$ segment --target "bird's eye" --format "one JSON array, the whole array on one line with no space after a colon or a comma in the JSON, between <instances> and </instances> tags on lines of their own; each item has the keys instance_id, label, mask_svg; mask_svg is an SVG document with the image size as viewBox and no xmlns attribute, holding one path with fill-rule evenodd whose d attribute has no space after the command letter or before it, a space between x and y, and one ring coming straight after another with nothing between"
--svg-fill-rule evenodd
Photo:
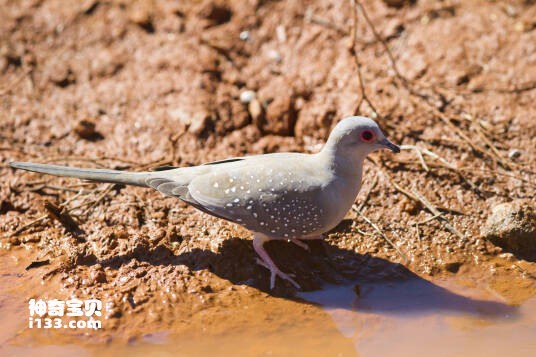
<instances>
[{"instance_id":1,"label":"bird's eye","mask_svg":"<svg viewBox=\"0 0 536 357\"><path fill-rule=\"evenodd\" d=\"M375 133L370 130L365 130L361 132L360 136L362 141L368 143L372 143L375 138Z\"/></svg>"}]
</instances>

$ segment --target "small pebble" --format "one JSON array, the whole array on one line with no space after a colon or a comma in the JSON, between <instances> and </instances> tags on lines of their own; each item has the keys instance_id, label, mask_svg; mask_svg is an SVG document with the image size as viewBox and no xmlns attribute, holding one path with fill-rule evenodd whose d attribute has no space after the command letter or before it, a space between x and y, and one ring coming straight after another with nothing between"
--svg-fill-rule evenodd
<instances>
[{"instance_id":1,"label":"small pebble","mask_svg":"<svg viewBox=\"0 0 536 357\"><path fill-rule=\"evenodd\" d=\"M509 152L508 156L510 159L514 159L520 157L521 155L521 151L517 149L513 149Z\"/></svg>"},{"instance_id":2,"label":"small pebble","mask_svg":"<svg viewBox=\"0 0 536 357\"><path fill-rule=\"evenodd\" d=\"M268 53L268 57L276 62L280 62L282 61L282 57L280 53L275 50L270 50Z\"/></svg>"},{"instance_id":3,"label":"small pebble","mask_svg":"<svg viewBox=\"0 0 536 357\"><path fill-rule=\"evenodd\" d=\"M254 91L250 90L245 90L247 91L243 91L240 95L240 100L241 102L246 104L249 103L255 99L256 99L256 94Z\"/></svg>"},{"instance_id":4,"label":"small pebble","mask_svg":"<svg viewBox=\"0 0 536 357\"><path fill-rule=\"evenodd\" d=\"M242 31L239 35L240 40L244 41L248 41L250 38L250 32L248 31Z\"/></svg>"},{"instance_id":5,"label":"small pebble","mask_svg":"<svg viewBox=\"0 0 536 357\"><path fill-rule=\"evenodd\" d=\"M499 254L499 257L506 260L511 261L511 262L516 260L515 256L511 253L501 253L503 254Z\"/></svg>"},{"instance_id":6,"label":"small pebble","mask_svg":"<svg viewBox=\"0 0 536 357\"><path fill-rule=\"evenodd\" d=\"M90 139L94 138L97 134L95 122L91 120L80 120L76 125L74 128L74 132L81 138L90 140Z\"/></svg>"}]
</instances>

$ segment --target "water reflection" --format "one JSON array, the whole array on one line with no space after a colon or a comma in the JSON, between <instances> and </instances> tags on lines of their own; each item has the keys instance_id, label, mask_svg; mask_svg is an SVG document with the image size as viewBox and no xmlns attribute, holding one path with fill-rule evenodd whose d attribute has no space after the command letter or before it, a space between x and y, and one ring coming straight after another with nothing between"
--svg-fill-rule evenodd
<instances>
[{"instance_id":1,"label":"water reflection","mask_svg":"<svg viewBox=\"0 0 536 357\"><path fill-rule=\"evenodd\" d=\"M536 349L536 299L529 300L520 307L514 307L507 304L482 297L484 294L475 289L463 288L453 280L442 281L440 286L415 276L407 280L359 284L359 297L355 291L355 284L327 286L321 291L303 293L299 294L301 298L320 305L331 315L341 333L354 341L356 350L360 356L380 356L391 355L396 351L396 357L422 355L447 356L460 355L467 356L500 355L533 356Z\"/></svg>"},{"instance_id":2,"label":"water reflection","mask_svg":"<svg viewBox=\"0 0 536 357\"><path fill-rule=\"evenodd\" d=\"M355 284L338 286L327 286L321 291L302 293L298 295L308 301L317 303L329 308L344 308L364 312L371 312L381 314L389 314L410 315L443 312L455 312L473 315L506 318L511 318L517 315L518 308L501 302L472 298L461 295L416 276L407 280L387 282L358 284L360 293L358 297L355 291Z\"/></svg>"}]
</instances>

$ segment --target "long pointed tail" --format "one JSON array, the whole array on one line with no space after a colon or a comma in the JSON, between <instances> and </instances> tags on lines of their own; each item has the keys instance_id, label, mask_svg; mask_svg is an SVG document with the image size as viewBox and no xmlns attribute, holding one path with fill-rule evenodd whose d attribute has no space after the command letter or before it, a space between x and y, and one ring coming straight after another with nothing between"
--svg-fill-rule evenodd
<instances>
[{"instance_id":1,"label":"long pointed tail","mask_svg":"<svg viewBox=\"0 0 536 357\"><path fill-rule=\"evenodd\" d=\"M149 173L141 172L126 172L115 170L89 168L91 169L61 166L26 162L11 162L9 165L14 168L59 176L71 177L90 180L99 182L118 183L147 187L145 181Z\"/></svg>"}]
</instances>

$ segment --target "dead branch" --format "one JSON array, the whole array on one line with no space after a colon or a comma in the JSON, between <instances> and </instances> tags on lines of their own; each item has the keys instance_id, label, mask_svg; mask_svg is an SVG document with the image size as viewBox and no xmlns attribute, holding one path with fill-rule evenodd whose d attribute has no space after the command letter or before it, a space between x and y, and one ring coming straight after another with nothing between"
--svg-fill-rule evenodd
<instances>
[{"instance_id":1,"label":"dead branch","mask_svg":"<svg viewBox=\"0 0 536 357\"><path fill-rule=\"evenodd\" d=\"M436 103L431 103L429 96L415 90L413 83L403 76L398 69L396 60L393 55L388 45L376 29L366 10L361 2L357 0L354 0L355 7L359 7L366 21L373 33L377 41L381 43L390 61L391 65L396 77L411 95L419 99L419 103L424 102L432 110L433 114L439 118L448 126L464 141L476 152L479 152L487 156L500 165L505 168L512 170L512 166L502 158L491 142L486 138L483 139L490 148L492 152L476 144L442 112L438 110ZM529 90L533 89L531 84L527 89Z\"/></svg>"},{"instance_id":2,"label":"dead branch","mask_svg":"<svg viewBox=\"0 0 536 357\"><path fill-rule=\"evenodd\" d=\"M0 96L6 95L7 94L12 90L20 83L21 83L24 78L32 71L32 68L28 68L16 78L9 83L3 88L0 89Z\"/></svg>"},{"instance_id":3,"label":"dead branch","mask_svg":"<svg viewBox=\"0 0 536 357\"><path fill-rule=\"evenodd\" d=\"M348 48L350 54L354 60L361 96L354 110L354 115L358 115L360 112L361 106L363 102L366 102L376 116L379 116L379 113L368 97L366 93L364 82L362 76L361 63L357 54L356 48L357 36L358 12L358 6L359 2L355 0L350 0L353 15L352 20L351 39L350 44Z\"/></svg>"},{"instance_id":4,"label":"dead branch","mask_svg":"<svg viewBox=\"0 0 536 357\"><path fill-rule=\"evenodd\" d=\"M32 227L50 217L49 216L48 213L44 215L39 217L20 227L11 233L6 236L6 238L10 238L21 233L27 229Z\"/></svg>"},{"instance_id":5,"label":"dead branch","mask_svg":"<svg viewBox=\"0 0 536 357\"><path fill-rule=\"evenodd\" d=\"M512 165L503 158L498 150L488 137L485 134L481 128L481 124L476 124L478 125L473 125L474 128L485 143L491 150L498 162L500 162L502 166L511 170L512 172L513 168L513 165Z\"/></svg>"},{"instance_id":6,"label":"dead branch","mask_svg":"<svg viewBox=\"0 0 536 357\"><path fill-rule=\"evenodd\" d=\"M339 26L334 23L328 21L315 15L312 10L313 9L308 8L305 12L304 17L305 21L311 23L330 29L334 30L340 34L346 36L344 35L348 35L348 31L342 27Z\"/></svg>"},{"instance_id":7,"label":"dead branch","mask_svg":"<svg viewBox=\"0 0 536 357\"><path fill-rule=\"evenodd\" d=\"M449 220L444 217L439 210L426 199L420 192L415 189L410 190L416 198L417 197L420 202L442 223L445 228L455 235L461 239L465 238L463 234L458 231L449 221Z\"/></svg>"},{"instance_id":8,"label":"dead branch","mask_svg":"<svg viewBox=\"0 0 536 357\"><path fill-rule=\"evenodd\" d=\"M45 208L47 209L48 213L33 220L17 229L6 236L8 238L15 236L49 218L57 219L65 228L69 227L70 231L74 232L73 226L70 221L71 220L77 225L75 221L70 216L67 218L61 215L68 215L76 209L89 205L93 206L100 202L111 189L114 185L109 185L103 192L103 193L96 198L87 202L85 202L71 208L65 209L66 206L87 191L79 190L78 193L57 206L51 204L49 207L45 202ZM96 189L87 193L88 196L98 190Z\"/></svg>"},{"instance_id":9,"label":"dead branch","mask_svg":"<svg viewBox=\"0 0 536 357\"><path fill-rule=\"evenodd\" d=\"M359 7L366 21L373 33L377 41L381 43L388 56L389 60L397 78L398 78L404 83L402 84L407 84L408 80L402 75L398 69L395 58L390 50L388 45L376 29L361 1L357 0L352 0L353 6L355 7Z\"/></svg>"},{"instance_id":10,"label":"dead branch","mask_svg":"<svg viewBox=\"0 0 536 357\"><path fill-rule=\"evenodd\" d=\"M408 264L409 260L405 253L402 252L399 247L394 244L377 225L373 222L359 210L358 211L358 207L354 204L351 209L360 216L364 220L390 245L395 249L404 261L404 264Z\"/></svg>"},{"instance_id":11,"label":"dead branch","mask_svg":"<svg viewBox=\"0 0 536 357\"><path fill-rule=\"evenodd\" d=\"M426 172L429 172L430 170L427 165L425 161L423 156L423 152L419 147L412 145L401 145L400 148L402 150L414 150L418 157L421 165Z\"/></svg>"},{"instance_id":12,"label":"dead branch","mask_svg":"<svg viewBox=\"0 0 536 357\"><path fill-rule=\"evenodd\" d=\"M56 205L49 201L45 201L44 207L48 212L48 216L53 219L58 221L64 226L66 230L72 233L76 236L83 233L78 224L69 214L68 210L66 210Z\"/></svg>"},{"instance_id":13,"label":"dead branch","mask_svg":"<svg viewBox=\"0 0 536 357\"><path fill-rule=\"evenodd\" d=\"M423 154L431 157L437 160L442 164L441 166L446 168L454 172L472 188L475 192L480 193L481 191L476 184L464 176L456 166L437 154L425 148L422 148L415 145L401 145L400 148L403 149L407 149L414 150L418 155L420 161L425 171L429 172L429 168L424 159Z\"/></svg>"},{"instance_id":14,"label":"dead branch","mask_svg":"<svg viewBox=\"0 0 536 357\"><path fill-rule=\"evenodd\" d=\"M359 211L361 211L364 206L367 202L369 198L371 193L377 185L378 181L378 173L374 178L374 179L371 185L367 191L363 200L362 201L356 208Z\"/></svg>"}]
</instances>

